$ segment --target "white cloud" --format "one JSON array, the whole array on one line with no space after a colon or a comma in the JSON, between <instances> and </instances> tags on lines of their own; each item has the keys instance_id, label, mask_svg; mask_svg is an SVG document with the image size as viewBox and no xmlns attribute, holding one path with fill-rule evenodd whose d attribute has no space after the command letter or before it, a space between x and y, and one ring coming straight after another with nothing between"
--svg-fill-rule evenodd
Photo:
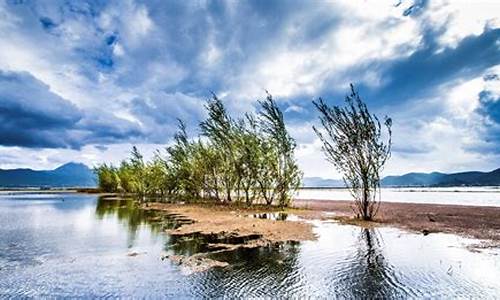
<instances>
[{"instance_id":1,"label":"white cloud","mask_svg":"<svg viewBox=\"0 0 500 300\"><path fill-rule=\"evenodd\" d=\"M491 0L479 1L458 0L449 1L429 1L429 6L426 15L430 23L434 26L442 26L446 25L445 33L440 36L439 41L443 47L455 47L460 40L470 35L478 35L483 32L485 25L495 28L500 27L500 20L498 12L499 8L498 1Z\"/></svg>"},{"instance_id":2,"label":"white cloud","mask_svg":"<svg viewBox=\"0 0 500 300\"><path fill-rule=\"evenodd\" d=\"M35 12L21 11L25 16L11 12L5 3L0 3L0 70L26 71L50 87L50 91L86 110L101 109L119 117L142 125L158 136L165 135L168 126L159 122L163 115L140 115L132 109L134 99L143 99L150 109L163 113L165 121L176 117L191 118L202 115L203 98L213 89L225 100L231 111L237 114L255 109L255 100L263 98L267 88L278 100L302 96L305 102L327 90L345 92L346 82L355 81L375 90L388 81L371 62L407 57L422 46L424 30L445 26L445 32L437 39L442 47L455 47L464 37L482 32L486 24L491 27L499 27L498 2L433 1L416 16L403 16L403 12L412 2L407 0L397 8L394 1L363 1L312 2L305 8L293 9L290 18L280 15L269 18L243 9L253 3L229 2L221 19L207 11L208 3L188 1L185 15L172 13L168 10L126 0L111 3L95 16L66 14L46 3L39 3L40 13L52 17L57 26L51 34L43 30ZM441 87L440 96L429 95L412 103L399 105L396 112L386 111L397 120L397 142L402 147L417 143L419 148L426 150L419 153L396 152L385 172L400 173L412 170L451 170L455 168L485 168L494 164L494 158L468 150L467 146L480 143L480 119L475 112L479 102L477 94L483 89L498 91L498 84L486 83L479 77L470 80L449 82ZM18 158L34 156L30 164L17 161L18 165L52 166L64 160L82 160L89 162L108 159L119 160L129 149L119 150L118 144L101 153L90 144L80 151L55 149L37 151L21 148L1 148L2 153L11 153ZM325 160L308 122L301 125L294 124L289 128L301 144L298 151L299 162L308 176L339 177ZM303 113L307 106L289 102L287 112ZM94 56L112 59L113 65L108 69L100 67ZM116 39L111 45L105 45L105 39L112 34ZM250 34L254 31L263 35L270 33L268 38ZM3 163L3 166L15 166L16 163ZM498 68L487 71L499 74Z\"/></svg>"}]
</instances>

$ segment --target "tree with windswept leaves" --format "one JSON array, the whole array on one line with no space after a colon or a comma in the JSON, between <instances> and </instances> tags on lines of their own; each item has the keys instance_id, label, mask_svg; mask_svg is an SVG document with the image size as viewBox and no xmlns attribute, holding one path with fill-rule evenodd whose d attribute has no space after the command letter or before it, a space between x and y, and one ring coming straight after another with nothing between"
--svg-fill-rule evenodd
<instances>
[{"instance_id":1,"label":"tree with windswept leaves","mask_svg":"<svg viewBox=\"0 0 500 300\"><path fill-rule=\"evenodd\" d=\"M118 168L105 165L99 171L103 178L100 182L101 188L135 194L142 197L173 201L217 200L223 202L235 202L244 201L249 205L262 199L269 205L276 204L284 207L289 204L293 194L300 184L301 174L294 157L295 142L286 129L282 113L277 104L269 94L265 101L260 101L261 109L258 115L246 114L244 118L232 118L219 98L214 93L205 106L208 114L207 119L200 123L201 136L194 139L188 137L185 124L179 120L179 128L174 137L173 143L166 149L166 153L157 152L151 161L145 161L138 149L134 146L128 159L122 161Z\"/></svg>"},{"instance_id":2,"label":"tree with windswept leaves","mask_svg":"<svg viewBox=\"0 0 500 300\"><path fill-rule=\"evenodd\" d=\"M266 99L259 102L261 106L261 110L260 114L262 130L267 135L268 139L263 145L271 150L272 154L265 154L272 159L276 159L270 172L276 181L274 184L275 194L277 202L280 206L287 206L290 202L294 193L300 186L302 177L302 173L299 168L295 159L294 154L296 146L295 140L291 137L286 128L282 112L273 98L271 94L267 93ZM268 201L272 201L269 196Z\"/></svg>"},{"instance_id":3,"label":"tree with windswept leaves","mask_svg":"<svg viewBox=\"0 0 500 300\"><path fill-rule=\"evenodd\" d=\"M119 190L120 180L117 174L117 169L111 165L106 164L102 164L94 169L94 172L97 176L99 189L104 192L115 192Z\"/></svg>"},{"instance_id":4,"label":"tree with windswept leaves","mask_svg":"<svg viewBox=\"0 0 500 300\"><path fill-rule=\"evenodd\" d=\"M220 185L224 190L225 197L224 202L232 202L232 194L239 180L237 170L236 172L238 161L237 163L236 155L234 129L235 126L234 121L229 115L221 100L213 93L213 97L207 101L206 108L208 114L208 118L200 124L202 135L208 138L211 143L218 149L221 161L221 172Z\"/></svg>"},{"instance_id":5,"label":"tree with windswept leaves","mask_svg":"<svg viewBox=\"0 0 500 300\"><path fill-rule=\"evenodd\" d=\"M182 198L186 200L191 200L199 198L201 195L202 188L196 167L196 156L195 158L196 148L193 143L189 140L184 122L179 119L179 127L178 131L174 136L174 144L167 148L167 160L168 170L170 174L169 178L174 181L175 189L171 192L178 198Z\"/></svg>"},{"instance_id":6,"label":"tree with windswept leaves","mask_svg":"<svg viewBox=\"0 0 500 300\"><path fill-rule=\"evenodd\" d=\"M392 140L392 119L385 117L383 125L387 130L387 141L383 140L382 125L377 117L369 112L367 107L351 84L351 93L345 97L345 107L335 106L331 107L320 98L313 103L320 113L320 119L322 126L322 130L312 127L323 144L322 149L328 161L332 163L338 171L342 172L344 181L354 199L354 211L364 220L371 220L376 215L381 201L376 198L380 188L380 172L390 156Z\"/></svg>"}]
</instances>

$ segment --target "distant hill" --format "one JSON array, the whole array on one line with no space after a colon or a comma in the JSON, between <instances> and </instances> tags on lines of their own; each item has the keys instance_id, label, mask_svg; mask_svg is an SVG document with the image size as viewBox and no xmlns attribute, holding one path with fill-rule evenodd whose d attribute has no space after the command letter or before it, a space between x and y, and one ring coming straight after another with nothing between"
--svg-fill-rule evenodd
<instances>
[{"instance_id":1,"label":"distant hill","mask_svg":"<svg viewBox=\"0 0 500 300\"><path fill-rule=\"evenodd\" d=\"M448 175L447 174L436 172L430 173L410 173L399 176L388 176L382 179L381 184L385 186L428 186L433 185L439 182Z\"/></svg>"},{"instance_id":2,"label":"distant hill","mask_svg":"<svg viewBox=\"0 0 500 300\"><path fill-rule=\"evenodd\" d=\"M96 186L95 173L84 164L71 162L52 170L46 170L18 169L0 169L0 187L92 187Z\"/></svg>"},{"instance_id":3,"label":"distant hill","mask_svg":"<svg viewBox=\"0 0 500 300\"><path fill-rule=\"evenodd\" d=\"M500 185L500 168L490 172L482 172L476 171L456 173L447 174L438 172L426 173L410 173L399 176L388 176L383 178L381 182L381 186L400 186L404 187L421 186L496 186ZM303 187L344 187L344 183L342 180L328 179L317 177L305 177L303 180Z\"/></svg>"},{"instance_id":4,"label":"distant hill","mask_svg":"<svg viewBox=\"0 0 500 300\"><path fill-rule=\"evenodd\" d=\"M343 180L329 179L327 179L319 177L304 177L303 180L303 184L302 182L303 187L344 187L344 183Z\"/></svg>"},{"instance_id":5,"label":"distant hill","mask_svg":"<svg viewBox=\"0 0 500 300\"><path fill-rule=\"evenodd\" d=\"M400 176L388 176L382 179L382 186L481 186L500 185L500 168L489 172L484 172L474 171L448 174L435 172L431 173L410 173Z\"/></svg>"}]
</instances>

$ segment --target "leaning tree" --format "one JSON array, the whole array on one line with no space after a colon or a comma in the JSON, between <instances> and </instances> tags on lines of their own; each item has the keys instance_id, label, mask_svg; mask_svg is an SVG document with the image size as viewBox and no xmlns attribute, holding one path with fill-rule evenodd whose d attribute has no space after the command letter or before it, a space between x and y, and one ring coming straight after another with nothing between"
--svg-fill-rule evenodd
<instances>
[{"instance_id":1,"label":"leaning tree","mask_svg":"<svg viewBox=\"0 0 500 300\"><path fill-rule=\"evenodd\" d=\"M391 129L392 120L386 116L383 124L387 129L387 138L385 142L382 135L382 126L377 116L370 114L365 103L361 99L351 83L351 93L345 97L345 107L334 106L330 107L321 98L313 103L320 113L320 119L323 131L313 126L314 130L322 142L322 149L328 161L332 163L343 175L344 182L349 189L354 199L354 204L353 208L356 214L364 220L371 220L377 213L380 203L380 198L377 199L377 195L380 190L380 172L391 153L392 133Z\"/></svg>"}]
</instances>

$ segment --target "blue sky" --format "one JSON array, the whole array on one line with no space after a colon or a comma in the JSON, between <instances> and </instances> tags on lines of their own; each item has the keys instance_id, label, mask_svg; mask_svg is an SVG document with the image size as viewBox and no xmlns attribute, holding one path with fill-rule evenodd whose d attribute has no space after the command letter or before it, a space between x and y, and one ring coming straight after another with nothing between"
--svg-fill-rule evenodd
<instances>
[{"instance_id":1,"label":"blue sky","mask_svg":"<svg viewBox=\"0 0 500 300\"><path fill-rule=\"evenodd\" d=\"M117 162L125 157L134 143L147 155L170 142L176 125L176 117L184 119L194 135L198 122L204 118L203 103L212 90L219 95L236 116L255 109L257 101L265 96L265 89L272 93L284 111L288 127L299 144L297 157L305 175L338 178L339 174L326 162L311 128L318 116L310 102L320 96L332 104L341 104L350 82L354 83L371 110L380 116L387 115L393 117L394 141L393 155L384 171L384 175L418 171L492 170L500 166L500 1L262 1L143 1L131 0L109 1L24 1L7 0L0 3L0 168L29 167L39 169L52 168L68 161L80 161L92 166L103 161Z\"/></svg>"}]
</instances>

